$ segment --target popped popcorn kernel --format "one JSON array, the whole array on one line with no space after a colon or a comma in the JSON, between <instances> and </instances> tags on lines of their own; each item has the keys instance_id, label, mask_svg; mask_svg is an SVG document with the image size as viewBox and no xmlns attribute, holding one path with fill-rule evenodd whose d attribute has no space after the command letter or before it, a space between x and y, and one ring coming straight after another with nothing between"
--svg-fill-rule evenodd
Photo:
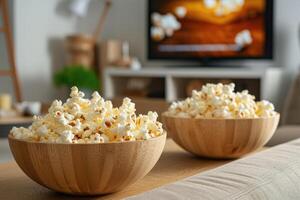
<instances>
[{"instance_id":1,"label":"popped popcorn kernel","mask_svg":"<svg viewBox=\"0 0 300 200\"><path fill-rule=\"evenodd\" d=\"M246 90L239 92L234 92L235 87L234 83L227 84L224 85L220 83L218 84L208 84L204 85L200 91L192 90L192 96L187 98L183 101L173 102L168 109L167 114L179 117L190 118L249 118L270 117L274 116L276 113L274 109L274 105L270 102L265 100L257 102L255 102L255 97Z\"/></svg>"},{"instance_id":2,"label":"popped popcorn kernel","mask_svg":"<svg viewBox=\"0 0 300 200\"><path fill-rule=\"evenodd\" d=\"M84 99L85 94L76 87L71 88L70 98L64 103L58 100L53 101L45 116L34 116L32 125L27 128L22 127L18 128L14 127L11 131L12 136L18 139L22 139L30 141L58 143L79 144L87 143L91 144L94 143L121 142L141 140L145 140L162 135L164 131L161 123L157 121L158 116L156 112L150 112L146 115L136 115L135 104L128 98L124 98L121 107L113 107L112 101L105 101L98 92L93 92L91 99Z\"/></svg>"},{"instance_id":3,"label":"popped popcorn kernel","mask_svg":"<svg viewBox=\"0 0 300 200\"><path fill-rule=\"evenodd\" d=\"M210 9L210 10L214 11L215 16L221 17L238 11L244 6L245 2L244 0L218 0L220 1L214 0L204 0L203 3L206 9Z\"/></svg>"}]
</instances>

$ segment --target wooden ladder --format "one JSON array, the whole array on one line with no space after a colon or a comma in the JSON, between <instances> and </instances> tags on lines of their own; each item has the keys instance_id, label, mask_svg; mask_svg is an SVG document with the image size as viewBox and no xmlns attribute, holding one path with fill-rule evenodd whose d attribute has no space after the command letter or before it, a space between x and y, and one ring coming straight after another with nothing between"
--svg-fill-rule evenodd
<instances>
[{"instance_id":1,"label":"wooden ladder","mask_svg":"<svg viewBox=\"0 0 300 200\"><path fill-rule=\"evenodd\" d=\"M0 28L0 32L2 32L3 33L5 38L7 51L8 56L9 68L11 69L3 70L0 69L0 76L7 76L11 77L14 87L15 96L17 101L19 102L22 100L21 97L21 93L18 76L17 73L15 59L15 53L12 35L11 27L9 19L9 14L8 9L7 0L0 0L0 11L2 16L3 22L2 28L1 26Z\"/></svg>"}]
</instances>

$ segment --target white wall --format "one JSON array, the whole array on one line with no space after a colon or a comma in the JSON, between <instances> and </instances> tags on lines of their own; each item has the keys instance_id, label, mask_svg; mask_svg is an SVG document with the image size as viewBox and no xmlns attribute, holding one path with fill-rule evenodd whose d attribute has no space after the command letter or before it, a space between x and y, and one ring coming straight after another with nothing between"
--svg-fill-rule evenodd
<instances>
[{"instance_id":1,"label":"white wall","mask_svg":"<svg viewBox=\"0 0 300 200\"><path fill-rule=\"evenodd\" d=\"M52 74L54 65L63 65L63 47L62 38L67 34L73 33L75 20L71 18L61 17L57 6L61 4L61 0L49 0L45 1L33 0L15 0L14 7L14 19L15 39L16 57L19 75L20 75L21 83L24 99L29 100L37 100L48 101L54 97L55 93L52 82Z\"/></svg>"},{"instance_id":2,"label":"white wall","mask_svg":"<svg viewBox=\"0 0 300 200\"><path fill-rule=\"evenodd\" d=\"M18 68L22 83L22 87L25 99L46 101L54 98L57 93L51 82L51 78L54 67L60 67L63 63L63 52L61 40L68 34L74 32L85 32L90 33L93 29L103 5L103 1L96 0L92 0L88 16L78 20L70 16L66 11L67 0L49 0L45 1L35 0L15 0L14 8L15 14L14 22L17 60ZM299 47L298 26L300 23L300 0L276 0L275 21L275 54L276 58L274 62L244 62L245 65L256 65L259 67L269 65L282 67L288 74L285 80L284 93L295 71L297 71L300 64L300 54ZM146 0L113 0L113 5L107 21L104 34L104 38L117 38L127 40L131 43L131 53L139 58L147 65L157 65L159 66L173 63L152 62L147 64L145 47L146 45Z\"/></svg>"}]
</instances>

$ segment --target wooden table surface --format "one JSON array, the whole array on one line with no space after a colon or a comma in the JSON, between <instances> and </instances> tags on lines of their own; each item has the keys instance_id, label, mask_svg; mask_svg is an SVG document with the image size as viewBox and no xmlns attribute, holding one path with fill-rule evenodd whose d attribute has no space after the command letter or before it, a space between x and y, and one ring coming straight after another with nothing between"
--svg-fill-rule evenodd
<instances>
[{"instance_id":1,"label":"wooden table surface","mask_svg":"<svg viewBox=\"0 0 300 200\"><path fill-rule=\"evenodd\" d=\"M212 160L196 157L177 146L171 139L167 139L167 142L163 154L158 162L148 175L134 184L117 193L103 196L92 197L78 197L80 199L120 199L147 191L161 186L207 170L212 169L230 162L230 160ZM57 193L49 190L37 184L27 177L20 169L15 162L5 163L0 165L0 199L10 200L19 199L28 200L66 199L77 198L73 196Z\"/></svg>"},{"instance_id":2,"label":"wooden table surface","mask_svg":"<svg viewBox=\"0 0 300 200\"><path fill-rule=\"evenodd\" d=\"M19 116L15 116L13 117L0 117L0 125L7 125L22 124L32 123L33 119L33 117Z\"/></svg>"}]
</instances>

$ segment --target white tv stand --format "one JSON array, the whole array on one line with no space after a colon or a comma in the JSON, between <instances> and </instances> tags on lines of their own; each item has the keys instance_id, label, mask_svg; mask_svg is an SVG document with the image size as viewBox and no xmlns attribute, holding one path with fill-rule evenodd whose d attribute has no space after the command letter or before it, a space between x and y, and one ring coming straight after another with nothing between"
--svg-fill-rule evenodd
<instances>
[{"instance_id":1,"label":"white tv stand","mask_svg":"<svg viewBox=\"0 0 300 200\"><path fill-rule=\"evenodd\" d=\"M133 78L150 78L164 81L164 89L165 95L164 99L169 102L180 99L185 98L184 89L188 80L203 79L227 79L243 81L244 80L255 80L259 85L259 91L260 99L264 99L272 101L278 107L279 93L279 89L281 84L282 72L279 68L255 68L251 67L235 68L202 67L200 68L172 68L150 67L145 67L140 70L134 71L134 70L110 67L107 67L104 72L103 81L104 96L111 99L122 96L122 90L126 85L126 80Z\"/></svg>"}]
</instances>

